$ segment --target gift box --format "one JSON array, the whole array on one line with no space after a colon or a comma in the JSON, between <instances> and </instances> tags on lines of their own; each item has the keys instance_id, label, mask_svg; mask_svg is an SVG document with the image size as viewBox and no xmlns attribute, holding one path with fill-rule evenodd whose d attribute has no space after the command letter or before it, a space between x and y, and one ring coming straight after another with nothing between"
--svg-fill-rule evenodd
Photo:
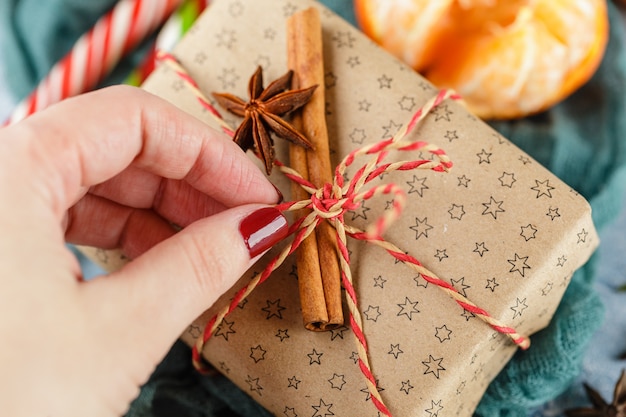
<instances>
[{"instance_id":1,"label":"gift box","mask_svg":"<svg viewBox=\"0 0 626 417\"><path fill-rule=\"evenodd\" d=\"M298 292L298 272L294 258L289 258L223 319L201 352L204 358L273 414L283 416L384 416L386 407L393 416L470 416L486 388L518 348L510 338L495 329L440 288L377 245L349 239L350 264L371 374L384 405L378 404L360 362L363 358L350 323L327 332L312 332L304 329ZM432 143L444 150L454 165L447 173L422 170L398 171L382 175L370 184L397 184L406 192L406 208L383 237L411 256L496 320L527 336L547 326L575 270L586 261L598 244L589 205L580 195L454 100L446 99L429 111L419 127L406 138ZM318 3L304 0L214 1L172 53L205 94L226 91L246 98L248 79L258 65L263 67L266 80L275 79L287 71L286 18L299 10L314 6L321 10L327 120L333 164L338 164L347 154L392 136L410 121L414 114L439 93L431 84ZM162 64L142 86L219 129L220 125L174 68ZM182 335L183 340L193 346L210 320L282 249L277 247L259 261L240 281ZM364 230L395 205L393 196L385 195L365 201L345 215L346 222ZM289 199L290 181L275 169L270 178ZM91 253L110 269L121 266L116 257L96 249ZM276 140L277 158L289 165L286 143ZM223 112L227 123L235 128L241 120ZM348 180L360 166L358 162L345 173ZM434 155L424 151L414 158L434 159ZM391 155L392 160L406 159L406 155Z\"/></svg>"}]
</instances>

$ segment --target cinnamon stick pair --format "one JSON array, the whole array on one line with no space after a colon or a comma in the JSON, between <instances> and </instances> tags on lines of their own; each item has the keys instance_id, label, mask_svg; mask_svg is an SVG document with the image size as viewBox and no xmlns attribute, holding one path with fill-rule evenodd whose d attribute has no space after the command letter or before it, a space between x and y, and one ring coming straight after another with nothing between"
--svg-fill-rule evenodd
<instances>
[{"instance_id":1,"label":"cinnamon stick pair","mask_svg":"<svg viewBox=\"0 0 626 417\"><path fill-rule=\"evenodd\" d=\"M301 112L293 115L292 124L306 136L314 145L314 149L308 150L296 145L289 145L290 165L318 188L332 181L332 171L325 115L324 73L321 25L318 8L310 8L293 14L287 21L287 35L288 65L294 72L292 88L300 88L317 84L318 86L310 101L303 107ZM328 222L323 221L310 236L304 240L296 253L300 295L304 324L307 329L315 331L324 331L343 325L340 272L335 231ZM292 187L292 197L298 201L309 197L301 187L294 183ZM295 215L299 217L309 215L309 210L301 210Z\"/></svg>"}]
</instances>

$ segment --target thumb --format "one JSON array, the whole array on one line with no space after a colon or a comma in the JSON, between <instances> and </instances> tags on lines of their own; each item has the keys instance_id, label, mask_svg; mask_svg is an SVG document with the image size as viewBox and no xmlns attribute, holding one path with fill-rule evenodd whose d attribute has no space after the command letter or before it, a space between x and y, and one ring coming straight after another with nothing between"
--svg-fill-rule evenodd
<instances>
[{"instance_id":1,"label":"thumb","mask_svg":"<svg viewBox=\"0 0 626 417\"><path fill-rule=\"evenodd\" d=\"M170 238L161 242L128 264L118 272L105 279L97 279L85 285L94 284L90 294L100 300L115 300L114 307L112 302L91 303L100 309L109 307L110 311L100 311L98 315L118 322L113 324L118 329L120 346L134 346L136 352L153 361L152 367L161 360L173 343L190 323L207 309L226 291L233 285L258 257L288 234L287 220L277 208L255 204L236 207L195 222Z\"/></svg>"}]
</instances>

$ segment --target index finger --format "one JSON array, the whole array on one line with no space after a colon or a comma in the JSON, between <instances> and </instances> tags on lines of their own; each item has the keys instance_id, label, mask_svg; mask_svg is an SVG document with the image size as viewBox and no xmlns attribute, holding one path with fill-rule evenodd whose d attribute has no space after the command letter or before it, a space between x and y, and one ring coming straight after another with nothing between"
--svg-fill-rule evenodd
<instances>
[{"instance_id":1,"label":"index finger","mask_svg":"<svg viewBox=\"0 0 626 417\"><path fill-rule=\"evenodd\" d=\"M185 180L194 188L229 206L251 203L275 203L278 197L276 190L265 176L232 140L166 101L137 88L122 86L115 86L66 100L7 129L8 139L30 140L29 152L31 157L40 160L35 169L47 186L54 207L59 209L61 215L87 187L104 182L122 171L131 164L161 177Z\"/></svg>"}]
</instances>

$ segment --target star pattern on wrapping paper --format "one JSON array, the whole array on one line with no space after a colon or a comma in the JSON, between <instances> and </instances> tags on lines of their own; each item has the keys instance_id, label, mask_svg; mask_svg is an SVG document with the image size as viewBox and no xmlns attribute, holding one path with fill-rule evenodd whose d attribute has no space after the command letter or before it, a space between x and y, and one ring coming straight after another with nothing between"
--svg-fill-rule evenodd
<instances>
[{"instance_id":1,"label":"star pattern on wrapping paper","mask_svg":"<svg viewBox=\"0 0 626 417\"><path fill-rule=\"evenodd\" d=\"M271 319L269 318L276 317L282 320L282 311L287 308L280 305L280 298L274 301L266 300L266 306L261 309L263 311L267 313L266 319Z\"/></svg>"},{"instance_id":2,"label":"star pattern on wrapping paper","mask_svg":"<svg viewBox=\"0 0 626 417\"><path fill-rule=\"evenodd\" d=\"M418 287L422 287L427 288L428 284L428 281L424 280L420 273L418 275L413 278L413 279Z\"/></svg>"},{"instance_id":3,"label":"star pattern on wrapping paper","mask_svg":"<svg viewBox=\"0 0 626 417\"><path fill-rule=\"evenodd\" d=\"M452 331L446 327L448 326L444 324L440 327L436 327L435 337L442 343L447 340L451 340L450 336L452 333Z\"/></svg>"},{"instance_id":4,"label":"star pattern on wrapping paper","mask_svg":"<svg viewBox=\"0 0 626 417\"><path fill-rule=\"evenodd\" d=\"M443 357L439 358L435 358L430 354L428 360L422 361L422 363L426 368L424 375L432 373L438 380L440 376L440 372L446 370L442 365Z\"/></svg>"},{"instance_id":5,"label":"star pattern on wrapping paper","mask_svg":"<svg viewBox=\"0 0 626 417\"><path fill-rule=\"evenodd\" d=\"M314 348L311 353L307 354L310 360L309 365L311 365L316 364L321 365L321 355L322 357L323 353L318 353L315 348Z\"/></svg>"},{"instance_id":6,"label":"star pattern on wrapping paper","mask_svg":"<svg viewBox=\"0 0 626 417\"><path fill-rule=\"evenodd\" d=\"M276 332L275 337L278 337L280 340L282 342L290 337L288 333L288 329L278 329L277 334Z\"/></svg>"},{"instance_id":7,"label":"star pattern on wrapping paper","mask_svg":"<svg viewBox=\"0 0 626 417\"><path fill-rule=\"evenodd\" d=\"M229 14L234 18L236 18L242 15L244 10L242 3L238 1L233 1L229 6L228 11L229 9Z\"/></svg>"},{"instance_id":8,"label":"star pattern on wrapping paper","mask_svg":"<svg viewBox=\"0 0 626 417\"><path fill-rule=\"evenodd\" d=\"M485 209L482 213L482 215L488 215L488 214L492 215L494 219L498 219L497 218L498 213L506 212L505 211L502 207L502 205L504 201L497 201L492 197L494 196L490 196L490 201L486 203L482 203L482 204L485 208Z\"/></svg>"},{"instance_id":9,"label":"star pattern on wrapping paper","mask_svg":"<svg viewBox=\"0 0 626 417\"><path fill-rule=\"evenodd\" d=\"M497 140L499 145L505 144L510 145L510 142L500 134L494 132L493 134L492 132L492 137L493 137Z\"/></svg>"},{"instance_id":10,"label":"star pattern on wrapping paper","mask_svg":"<svg viewBox=\"0 0 626 417\"><path fill-rule=\"evenodd\" d=\"M325 75L324 80L325 86L328 90L329 89L335 86L337 81L337 76L333 73L328 71Z\"/></svg>"},{"instance_id":11,"label":"star pattern on wrapping paper","mask_svg":"<svg viewBox=\"0 0 626 417\"><path fill-rule=\"evenodd\" d=\"M283 413L285 416L286 417L298 417L297 413L296 413L294 408L289 407L285 406L285 410L284 408Z\"/></svg>"},{"instance_id":12,"label":"star pattern on wrapping paper","mask_svg":"<svg viewBox=\"0 0 626 417\"><path fill-rule=\"evenodd\" d=\"M474 250L473 251L473 252L478 253L480 257L483 257L484 253L490 251L486 248L485 243L486 242L479 242L481 243L476 242L475 245L476 245Z\"/></svg>"},{"instance_id":13,"label":"star pattern on wrapping paper","mask_svg":"<svg viewBox=\"0 0 626 417\"><path fill-rule=\"evenodd\" d=\"M419 238L423 236L428 239L428 232L434 227L428 224L427 216L420 220L418 217L415 217L415 225L408 227L412 230L415 231L416 235L415 239L419 241Z\"/></svg>"},{"instance_id":14,"label":"star pattern on wrapping paper","mask_svg":"<svg viewBox=\"0 0 626 417\"><path fill-rule=\"evenodd\" d=\"M332 38L338 48L344 48L342 47L352 48L356 39L350 31L336 31Z\"/></svg>"},{"instance_id":15,"label":"star pattern on wrapping paper","mask_svg":"<svg viewBox=\"0 0 626 417\"><path fill-rule=\"evenodd\" d=\"M513 184L517 181L514 174L513 173L503 172L503 173L498 179L503 187L505 187L512 188Z\"/></svg>"},{"instance_id":16,"label":"star pattern on wrapping paper","mask_svg":"<svg viewBox=\"0 0 626 417\"><path fill-rule=\"evenodd\" d=\"M486 284L485 288L491 290L491 292L495 292L496 287L500 285L496 282L496 278L494 277L495 278L487 279L487 286Z\"/></svg>"},{"instance_id":17,"label":"star pattern on wrapping paper","mask_svg":"<svg viewBox=\"0 0 626 417\"><path fill-rule=\"evenodd\" d=\"M217 76L217 78L221 83L223 89L225 90L235 88L236 84L240 77L236 73L235 68L223 68L221 75Z\"/></svg>"},{"instance_id":18,"label":"star pattern on wrapping paper","mask_svg":"<svg viewBox=\"0 0 626 417\"><path fill-rule=\"evenodd\" d=\"M249 384L249 387L250 391L255 392L260 396L262 396L262 392L263 388L260 384L259 382L260 378L252 378L249 374L245 380L245 382Z\"/></svg>"},{"instance_id":19,"label":"star pattern on wrapping paper","mask_svg":"<svg viewBox=\"0 0 626 417\"><path fill-rule=\"evenodd\" d=\"M395 359L398 359L398 357L401 353L405 353L400 349L400 345L398 344L391 344L390 346L390 350L388 353L388 354L393 355Z\"/></svg>"},{"instance_id":20,"label":"star pattern on wrapping paper","mask_svg":"<svg viewBox=\"0 0 626 417\"><path fill-rule=\"evenodd\" d=\"M330 340L333 341L338 338L340 339L344 339L344 333L349 329L345 326L340 326L338 327L330 330Z\"/></svg>"},{"instance_id":21,"label":"star pattern on wrapping paper","mask_svg":"<svg viewBox=\"0 0 626 417\"><path fill-rule=\"evenodd\" d=\"M230 322L228 320L224 319L223 319L219 326L217 328L215 332L214 336L221 336L227 341L230 334L234 334L237 332L233 329L234 321Z\"/></svg>"},{"instance_id":22,"label":"star pattern on wrapping paper","mask_svg":"<svg viewBox=\"0 0 626 417\"><path fill-rule=\"evenodd\" d=\"M355 364L357 364L360 358L359 357L358 352L354 352L354 350L351 354L350 359L354 361Z\"/></svg>"},{"instance_id":23,"label":"star pattern on wrapping paper","mask_svg":"<svg viewBox=\"0 0 626 417\"><path fill-rule=\"evenodd\" d=\"M393 79L389 77L385 74L382 75L382 76L377 79L377 80L379 84L379 89L383 89L385 88L390 89L391 87L391 82L392 84Z\"/></svg>"},{"instance_id":24,"label":"star pattern on wrapping paper","mask_svg":"<svg viewBox=\"0 0 626 417\"><path fill-rule=\"evenodd\" d=\"M371 400L371 394L368 387L364 387L366 388L360 389L360 391L366 393L366 399L364 400L368 401ZM384 391L384 387L383 389L379 384L379 380L377 378L376 383L377 391L380 392Z\"/></svg>"},{"instance_id":25,"label":"star pattern on wrapping paper","mask_svg":"<svg viewBox=\"0 0 626 417\"><path fill-rule=\"evenodd\" d=\"M417 308L418 301L413 302L407 297L405 297L404 303L399 303L397 304L400 309L400 310L397 314L398 317L402 315L403 315L407 316L409 320L412 320L412 317L413 313L417 313L421 312Z\"/></svg>"},{"instance_id":26,"label":"star pattern on wrapping paper","mask_svg":"<svg viewBox=\"0 0 626 417\"><path fill-rule=\"evenodd\" d=\"M486 163L486 164L490 164L491 163L490 158L492 155L493 154L488 152L483 148L480 152L475 155L478 156L479 160L479 164Z\"/></svg>"},{"instance_id":27,"label":"star pattern on wrapping paper","mask_svg":"<svg viewBox=\"0 0 626 417\"><path fill-rule=\"evenodd\" d=\"M267 351L260 346L262 345L258 345L255 347L250 348L251 354L250 352L250 357L254 360L255 364L265 359L265 355Z\"/></svg>"},{"instance_id":28,"label":"star pattern on wrapping paper","mask_svg":"<svg viewBox=\"0 0 626 417\"><path fill-rule=\"evenodd\" d=\"M556 266L562 267L564 266L567 259L565 255L563 255L558 258Z\"/></svg>"},{"instance_id":29,"label":"star pattern on wrapping paper","mask_svg":"<svg viewBox=\"0 0 626 417\"><path fill-rule=\"evenodd\" d=\"M461 395L461 394L465 388L466 384L466 382L464 379L459 385L456 390L456 395Z\"/></svg>"},{"instance_id":30,"label":"star pattern on wrapping paper","mask_svg":"<svg viewBox=\"0 0 626 417\"><path fill-rule=\"evenodd\" d=\"M352 219L350 220L354 221L359 218L361 218L365 220L367 220L367 215L366 213L371 209L365 206L365 200L360 201L360 208L356 210L351 210L352 215Z\"/></svg>"},{"instance_id":31,"label":"star pattern on wrapping paper","mask_svg":"<svg viewBox=\"0 0 626 417\"><path fill-rule=\"evenodd\" d=\"M403 96L401 100L398 102L398 106L399 104L401 110L410 111L415 107L416 103L414 98L413 97Z\"/></svg>"},{"instance_id":32,"label":"star pattern on wrapping paper","mask_svg":"<svg viewBox=\"0 0 626 417\"><path fill-rule=\"evenodd\" d=\"M401 124L397 124L392 120L390 120L388 125L386 125L382 127L384 131L382 138L385 139L389 138L396 134L398 131L402 126Z\"/></svg>"},{"instance_id":33,"label":"star pattern on wrapping paper","mask_svg":"<svg viewBox=\"0 0 626 417\"><path fill-rule=\"evenodd\" d=\"M463 309L463 311L461 314L461 316L465 318L466 321L469 321L470 319L475 317L475 314L467 310Z\"/></svg>"},{"instance_id":34,"label":"star pattern on wrapping paper","mask_svg":"<svg viewBox=\"0 0 626 417\"><path fill-rule=\"evenodd\" d=\"M522 165L526 165L531 163L531 159L528 157L524 155L521 155L518 159L524 164Z\"/></svg>"},{"instance_id":35,"label":"star pattern on wrapping paper","mask_svg":"<svg viewBox=\"0 0 626 417\"><path fill-rule=\"evenodd\" d=\"M425 410L428 414L429 412L429 417L437 417L439 416L439 412L443 410L444 407L441 405L442 401L440 398L436 403L434 400L431 400L431 407Z\"/></svg>"},{"instance_id":36,"label":"star pattern on wrapping paper","mask_svg":"<svg viewBox=\"0 0 626 417\"><path fill-rule=\"evenodd\" d=\"M577 239L577 244L581 243L585 243L588 235L588 233L583 227L582 231L577 234L578 240Z\"/></svg>"},{"instance_id":37,"label":"star pattern on wrapping paper","mask_svg":"<svg viewBox=\"0 0 626 417\"><path fill-rule=\"evenodd\" d=\"M448 139L449 142L451 142L454 140L459 139L459 137L457 133L457 130L448 130L444 136L444 138Z\"/></svg>"},{"instance_id":38,"label":"star pattern on wrapping paper","mask_svg":"<svg viewBox=\"0 0 626 417\"><path fill-rule=\"evenodd\" d=\"M290 2L283 6L283 14L285 18L286 18L292 15L297 11L297 7L293 4Z\"/></svg>"},{"instance_id":39,"label":"star pattern on wrapping paper","mask_svg":"<svg viewBox=\"0 0 626 417\"><path fill-rule=\"evenodd\" d=\"M536 198L541 198L539 197L545 196L549 198L553 198L552 197L551 191L555 189L555 187L551 186L549 183L549 179L547 179L544 181L535 180L536 185L533 187L531 187L531 189L537 192Z\"/></svg>"},{"instance_id":40,"label":"star pattern on wrapping paper","mask_svg":"<svg viewBox=\"0 0 626 417\"><path fill-rule=\"evenodd\" d=\"M542 296L544 296L548 295L551 291L553 287L553 283L551 282L549 282L543 287L542 292Z\"/></svg>"},{"instance_id":41,"label":"star pattern on wrapping paper","mask_svg":"<svg viewBox=\"0 0 626 417\"><path fill-rule=\"evenodd\" d=\"M194 62L195 62L200 65L204 64L204 63L208 58L208 56L203 52L199 52L195 54L194 58Z\"/></svg>"},{"instance_id":42,"label":"star pattern on wrapping paper","mask_svg":"<svg viewBox=\"0 0 626 417\"><path fill-rule=\"evenodd\" d=\"M183 80L179 79L177 79L172 82L171 89L176 92L180 92L184 88L184 84Z\"/></svg>"},{"instance_id":43,"label":"star pattern on wrapping paper","mask_svg":"<svg viewBox=\"0 0 626 417\"><path fill-rule=\"evenodd\" d=\"M522 226L520 236L522 236L525 240L526 241L536 238L536 237L537 230L533 225L529 224L526 226Z\"/></svg>"},{"instance_id":44,"label":"star pattern on wrapping paper","mask_svg":"<svg viewBox=\"0 0 626 417\"><path fill-rule=\"evenodd\" d=\"M410 181L406 181L406 182L410 187L409 191L406 193L410 194L415 193L419 195L421 197L423 197L423 191L429 189L429 188L426 184L427 177L418 178L416 175L413 175L413 179Z\"/></svg>"},{"instance_id":45,"label":"star pattern on wrapping paper","mask_svg":"<svg viewBox=\"0 0 626 417\"><path fill-rule=\"evenodd\" d=\"M436 254L433 256L436 257L440 263L443 259L448 258L448 256L446 252L446 249L440 250L441 249L436 249Z\"/></svg>"},{"instance_id":46,"label":"star pattern on wrapping paper","mask_svg":"<svg viewBox=\"0 0 626 417\"><path fill-rule=\"evenodd\" d=\"M359 57L360 56L350 56L346 62L351 68L353 68L361 64Z\"/></svg>"},{"instance_id":47,"label":"star pattern on wrapping paper","mask_svg":"<svg viewBox=\"0 0 626 417\"><path fill-rule=\"evenodd\" d=\"M392 210L394 208L395 200L396 199L391 199L393 200L386 201L385 207L384 210Z\"/></svg>"},{"instance_id":48,"label":"star pattern on wrapping paper","mask_svg":"<svg viewBox=\"0 0 626 417\"><path fill-rule=\"evenodd\" d=\"M408 395L410 390L414 388L413 384L412 386L409 379L406 381L401 381L402 387L401 385L400 391L402 391L406 394Z\"/></svg>"},{"instance_id":49,"label":"star pattern on wrapping paper","mask_svg":"<svg viewBox=\"0 0 626 417\"><path fill-rule=\"evenodd\" d=\"M215 35L216 41L216 47L223 47L230 50L237 41L235 31L224 28L219 32Z\"/></svg>"},{"instance_id":50,"label":"star pattern on wrapping paper","mask_svg":"<svg viewBox=\"0 0 626 417\"><path fill-rule=\"evenodd\" d=\"M320 399L320 401L318 405L312 405L312 407L315 411L315 413L311 416L314 417L323 417L332 416L336 415L331 411L331 409L333 405L332 403L326 404L323 399Z\"/></svg>"},{"instance_id":51,"label":"star pattern on wrapping paper","mask_svg":"<svg viewBox=\"0 0 626 417\"><path fill-rule=\"evenodd\" d=\"M459 187L462 186L466 188L468 188L469 182L471 181L465 174L460 177L457 177L458 181L458 185Z\"/></svg>"},{"instance_id":52,"label":"star pattern on wrapping paper","mask_svg":"<svg viewBox=\"0 0 626 417\"><path fill-rule=\"evenodd\" d=\"M99 248L97 249L96 250L96 256L97 260L103 264L107 264L109 259L109 257L108 252L103 249Z\"/></svg>"},{"instance_id":53,"label":"star pattern on wrapping paper","mask_svg":"<svg viewBox=\"0 0 626 417\"><path fill-rule=\"evenodd\" d=\"M289 378L288 379L288 384L287 388L293 388L297 390L299 385L299 384L303 381L299 380L295 375Z\"/></svg>"},{"instance_id":54,"label":"star pattern on wrapping paper","mask_svg":"<svg viewBox=\"0 0 626 417\"><path fill-rule=\"evenodd\" d=\"M229 374L230 370L231 369L227 366L226 362L222 361L218 363L220 364L219 365L220 371L224 374Z\"/></svg>"},{"instance_id":55,"label":"star pattern on wrapping paper","mask_svg":"<svg viewBox=\"0 0 626 417\"><path fill-rule=\"evenodd\" d=\"M331 378L327 381L331 384L331 389L336 389L341 391L343 387L346 383L344 375L339 375L335 373L334 373L332 378Z\"/></svg>"},{"instance_id":56,"label":"star pattern on wrapping paper","mask_svg":"<svg viewBox=\"0 0 626 417\"><path fill-rule=\"evenodd\" d=\"M289 276L296 280L298 280L298 277L297 264L293 263L291 267L291 271L289 272Z\"/></svg>"},{"instance_id":57,"label":"star pattern on wrapping paper","mask_svg":"<svg viewBox=\"0 0 626 417\"><path fill-rule=\"evenodd\" d=\"M464 283L465 278L461 277L459 280L451 279L451 283L453 287L457 290L457 292L465 297L467 297L466 290L470 288L471 288L471 286Z\"/></svg>"},{"instance_id":58,"label":"star pattern on wrapping paper","mask_svg":"<svg viewBox=\"0 0 626 417\"><path fill-rule=\"evenodd\" d=\"M276 35L276 32L274 28L266 28L264 31L264 38L270 40L274 40Z\"/></svg>"},{"instance_id":59,"label":"star pattern on wrapping paper","mask_svg":"<svg viewBox=\"0 0 626 417\"><path fill-rule=\"evenodd\" d=\"M511 307L510 307L512 311L513 309L514 314L513 315L513 319L523 314L523 312L528 306L526 303L526 299L525 297L522 301L518 298L516 298L516 305Z\"/></svg>"},{"instance_id":60,"label":"star pattern on wrapping paper","mask_svg":"<svg viewBox=\"0 0 626 417\"><path fill-rule=\"evenodd\" d=\"M363 313L366 318L366 320L368 320L376 322L379 317L381 314L379 310L379 306L373 306L369 305L367 309Z\"/></svg>"},{"instance_id":61,"label":"star pattern on wrapping paper","mask_svg":"<svg viewBox=\"0 0 626 417\"><path fill-rule=\"evenodd\" d=\"M192 325L189 326L187 331L194 339L198 338L202 333L202 331L200 327L192 324Z\"/></svg>"},{"instance_id":62,"label":"star pattern on wrapping paper","mask_svg":"<svg viewBox=\"0 0 626 417\"><path fill-rule=\"evenodd\" d=\"M434 121L436 122L440 120L444 120L448 121L452 120L450 116L454 113L448 108L448 104L444 104L436 107L431 111L431 113L434 117Z\"/></svg>"},{"instance_id":63,"label":"star pattern on wrapping paper","mask_svg":"<svg viewBox=\"0 0 626 417\"><path fill-rule=\"evenodd\" d=\"M447 211L450 215L451 219L456 219L461 220L462 218L466 213L464 210L464 206L453 203L452 207Z\"/></svg>"},{"instance_id":64,"label":"star pattern on wrapping paper","mask_svg":"<svg viewBox=\"0 0 626 417\"><path fill-rule=\"evenodd\" d=\"M379 275L379 276L374 278L374 287L377 287L384 288L384 284L388 281L381 276L383 275Z\"/></svg>"},{"instance_id":65,"label":"star pattern on wrapping paper","mask_svg":"<svg viewBox=\"0 0 626 417\"><path fill-rule=\"evenodd\" d=\"M372 103L365 99L364 99L358 102L358 110L360 111L369 112L369 110L371 106Z\"/></svg>"},{"instance_id":66,"label":"star pattern on wrapping paper","mask_svg":"<svg viewBox=\"0 0 626 417\"><path fill-rule=\"evenodd\" d=\"M512 265L512 268L508 272L518 272L523 278L525 275L525 270L531 268L527 263L529 256L522 257L515 253L514 255L514 259L509 259L506 261Z\"/></svg>"},{"instance_id":67,"label":"star pattern on wrapping paper","mask_svg":"<svg viewBox=\"0 0 626 417\"><path fill-rule=\"evenodd\" d=\"M553 219L560 217L559 209L557 208L551 208L551 207L548 209L548 213L545 214L550 217L553 222L555 220Z\"/></svg>"}]
</instances>

